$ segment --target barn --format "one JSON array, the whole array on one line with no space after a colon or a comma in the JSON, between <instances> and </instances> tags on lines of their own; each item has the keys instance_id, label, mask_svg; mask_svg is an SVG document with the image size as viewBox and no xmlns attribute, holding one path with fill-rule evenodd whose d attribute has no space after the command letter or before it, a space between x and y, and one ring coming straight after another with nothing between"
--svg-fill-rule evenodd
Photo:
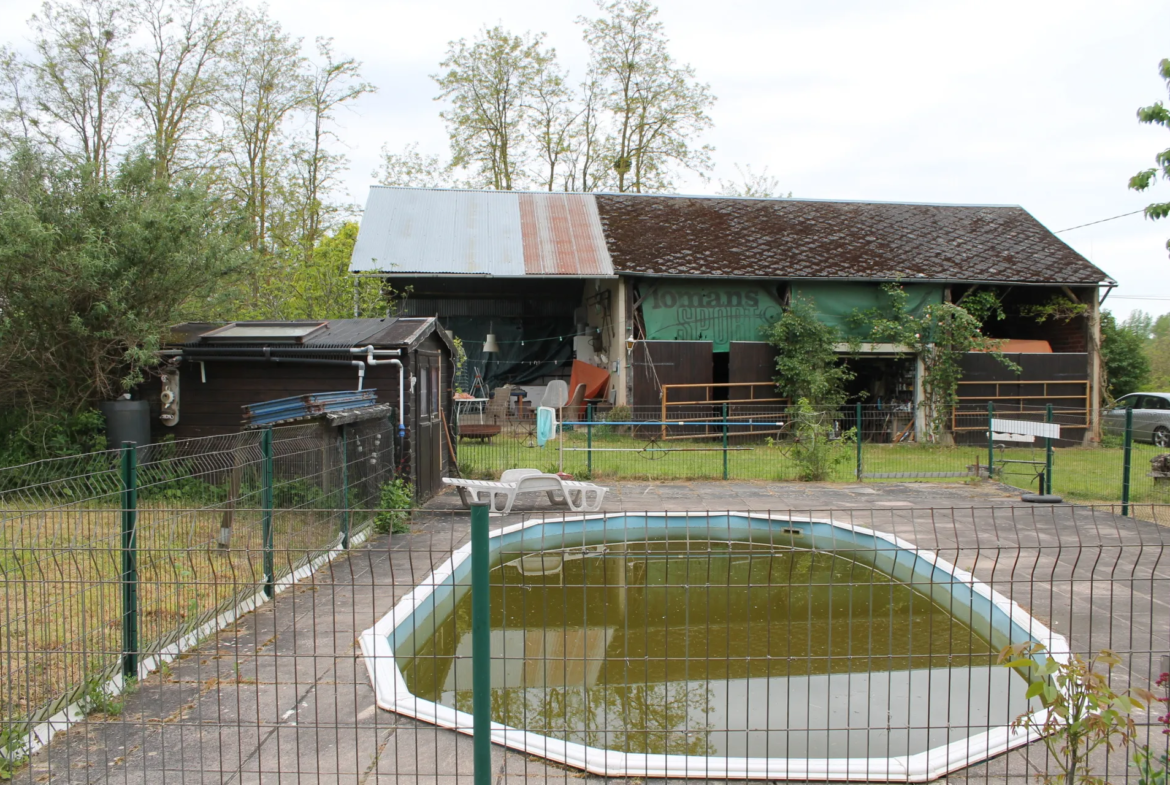
<instances>
[{"instance_id":1,"label":"barn","mask_svg":"<svg viewBox=\"0 0 1170 785\"><path fill-rule=\"evenodd\" d=\"M880 303L883 283L898 282L907 291L911 310L993 291L1004 315L985 324L986 335L1002 340L1019 373L981 355L968 357L959 408L985 412L989 400L1004 410L1047 403L1078 413L1064 422L1073 434L1091 440L1098 433L1101 380L1099 307L1115 282L1017 205L970 205L628 194L473 191L372 187L351 261L351 273L388 278L397 289L411 289L403 313L437 318L467 347L469 376L462 389L481 379L487 393L503 384L524 387L532 399L553 379L568 379L583 363L610 375L608 405L630 405L649 416L679 402L711 403L770 394L776 350L761 340L761 330L796 296L814 303L818 318L839 328L847 340L850 315ZM850 400L891 404L915 419L914 430L922 430L923 362L900 347L844 340L839 348L856 374ZM1061 318L1042 318L1055 300L1070 305Z\"/></svg>"}]
</instances>

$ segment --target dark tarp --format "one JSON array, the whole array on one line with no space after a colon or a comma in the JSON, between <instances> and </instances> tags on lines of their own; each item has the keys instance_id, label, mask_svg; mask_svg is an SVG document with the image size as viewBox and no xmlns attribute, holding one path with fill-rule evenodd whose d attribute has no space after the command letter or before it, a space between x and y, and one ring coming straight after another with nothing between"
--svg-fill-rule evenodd
<instances>
[{"instance_id":1,"label":"dark tarp","mask_svg":"<svg viewBox=\"0 0 1170 785\"><path fill-rule=\"evenodd\" d=\"M453 331L455 336L462 340L468 358L465 373L466 379L459 382L463 390L468 390L477 368L482 373L488 393L505 384L526 384L551 373L572 359L575 326L571 312L562 317L489 318L481 317L449 317L441 319L445 328ZM499 353L487 354L483 353L483 344L489 329L494 332L500 345Z\"/></svg>"}]
</instances>

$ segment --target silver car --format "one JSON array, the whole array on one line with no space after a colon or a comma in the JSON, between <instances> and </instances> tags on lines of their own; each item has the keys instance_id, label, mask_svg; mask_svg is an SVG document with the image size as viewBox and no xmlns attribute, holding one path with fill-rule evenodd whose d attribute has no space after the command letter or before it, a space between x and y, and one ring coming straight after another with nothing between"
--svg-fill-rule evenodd
<instances>
[{"instance_id":1,"label":"silver car","mask_svg":"<svg viewBox=\"0 0 1170 785\"><path fill-rule=\"evenodd\" d=\"M1159 447L1170 447L1170 393L1132 393L1116 400L1111 408L1102 414L1103 424L1107 432L1124 436L1126 409L1133 408L1133 439L1137 441L1150 442Z\"/></svg>"}]
</instances>

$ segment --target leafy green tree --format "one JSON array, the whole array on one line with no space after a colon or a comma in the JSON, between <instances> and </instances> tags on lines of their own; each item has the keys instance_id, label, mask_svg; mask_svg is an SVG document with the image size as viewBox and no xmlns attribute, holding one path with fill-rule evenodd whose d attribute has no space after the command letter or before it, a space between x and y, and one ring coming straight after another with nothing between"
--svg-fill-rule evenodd
<instances>
[{"instance_id":1,"label":"leafy green tree","mask_svg":"<svg viewBox=\"0 0 1170 785\"><path fill-rule=\"evenodd\" d=\"M384 297L382 279L357 277L350 274L348 269L358 232L357 222L346 222L333 234L323 237L310 256L302 260L298 259L286 264L274 263L271 274L260 285L259 295L251 306L237 313L237 318L290 320L351 318L357 316L385 316L388 310L387 303L393 301L393 290L389 290L391 297Z\"/></svg>"},{"instance_id":2,"label":"leafy green tree","mask_svg":"<svg viewBox=\"0 0 1170 785\"><path fill-rule=\"evenodd\" d=\"M710 169L712 147L695 144L695 139L713 124L708 113L716 100L707 85L698 81L692 66L677 63L669 52L668 41L656 7L647 0L596 0L602 16L594 19L580 18L585 40L591 50L590 79L599 82L612 136L612 165L618 192L668 191L672 184L672 168L679 166L702 173Z\"/></svg>"},{"instance_id":3,"label":"leafy green tree","mask_svg":"<svg viewBox=\"0 0 1170 785\"><path fill-rule=\"evenodd\" d=\"M846 397L845 385L856 375L841 360L835 348L843 339L835 328L819 320L813 303L804 297L795 296L776 321L764 328L765 341L778 349L775 380L779 391L794 403L802 400L815 406L825 408L836 408L844 404Z\"/></svg>"},{"instance_id":4,"label":"leafy green tree","mask_svg":"<svg viewBox=\"0 0 1170 785\"><path fill-rule=\"evenodd\" d=\"M1150 372L1150 362L1144 351L1144 344L1147 339L1140 333L1126 327L1124 323L1119 325L1114 315L1108 311L1103 311L1101 315L1101 351L1107 396L1111 399L1142 389L1147 382Z\"/></svg>"},{"instance_id":5,"label":"leafy green tree","mask_svg":"<svg viewBox=\"0 0 1170 785\"><path fill-rule=\"evenodd\" d=\"M1152 328L1152 337L1146 348L1146 353L1150 363L1150 377L1149 390L1170 391L1170 314L1163 314L1154 321Z\"/></svg>"},{"instance_id":6,"label":"leafy green tree","mask_svg":"<svg viewBox=\"0 0 1170 785\"><path fill-rule=\"evenodd\" d=\"M1129 188L1136 191L1145 191L1152 187L1158 179L1170 180L1170 147L1158 153L1154 157L1156 166L1140 171L1129 179ZM1170 110L1160 100L1151 105L1138 109L1137 116L1140 123L1154 125L1170 130ZM1147 218L1157 220L1170 215L1170 202L1155 202L1147 206L1144 211ZM1159 74L1170 89L1170 59L1162 59L1159 64ZM1170 250L1170 240L1166 245Z\"/></svg>"},{"instance_id":7,"label":"leafy green tree","mask_svg":"<svg viewBox=\"0 0 1170 785\"><path fill-rule=\"evenodd\" d=\"M242 261L237 239L205 186L193 181L162 182L154 178L154 162L140 158L124 164L108 183L95 178L88 167L68 164L24 148L0 166L0 404L34 414L51 411L79 412L94 402L115 397L142 380L146 371L158 362L156 351L173 323L205 314L210 302Z\"/></svg>"}]
</instances>

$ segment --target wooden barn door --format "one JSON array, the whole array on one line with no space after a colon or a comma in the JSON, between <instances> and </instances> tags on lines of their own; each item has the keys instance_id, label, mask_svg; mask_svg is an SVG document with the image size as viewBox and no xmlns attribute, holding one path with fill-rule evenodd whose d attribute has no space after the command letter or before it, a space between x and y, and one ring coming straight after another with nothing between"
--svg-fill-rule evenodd
<instances>
[{"instance_id":1,"label":"wooden barn door","mask_svg":"<svg viewBox=\"0 0 1170 785\"><path fill-rule=\"evenodd\" d=\"M419 499L427 499L441 489L441 432L440 409L441 395L439 355L419 351L417 355L418 381L416 389L417 398L418 430L415 446L416 486Z\"/></svg>"},{"instance_id":2,"label":"wooden barn door","mask_svg":"<svg viewBox=\"0 0 1170 785\"><path fill-rule=\"evenodd\" d=\"M710 384L713 380L713 343L705 341L637 341L633 353L633 392L634 420L658 420L661 416L662 386L677 384ZM713 409L710 405L680 406L667 406L667 419L711 417ZM711 390L703 386L669 390L669 402L709 400ZM694 428L688 428L686 433L695 433ZM669 429L673 433L684 429Z\"/></svg>"},{"instance_id":3,"label":"wooden barn door","mask_svg":"<svg viewBox=\"0 0 1170 785\"><path fill-rule=\"evenodd\" d=\"M728 363L728 400L738 402L729 404L729 416L734 420L742 422L779 422L782 418L782 402L773 400L769 401L759 399L776 399L781 395L776 391L773 379L776 372L777 349L766 342L731 342ZM753 425L732 428L732 435L741 434L775 435L779 433L778 427ZM757 400L761 402L742 403Z\"/></svg>"}]
</instances>

